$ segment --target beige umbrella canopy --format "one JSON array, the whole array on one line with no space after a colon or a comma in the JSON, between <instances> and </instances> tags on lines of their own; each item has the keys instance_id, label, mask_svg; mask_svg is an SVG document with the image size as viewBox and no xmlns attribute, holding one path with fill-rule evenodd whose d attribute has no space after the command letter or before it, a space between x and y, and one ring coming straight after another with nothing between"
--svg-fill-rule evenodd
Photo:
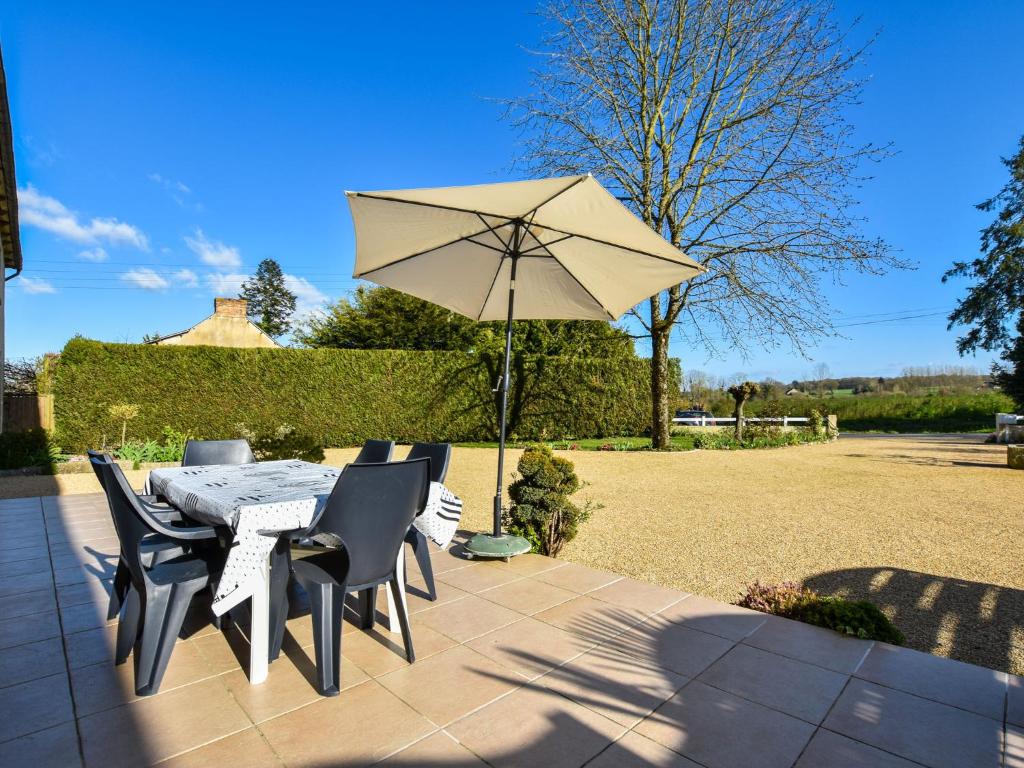
<instances>
[{"instance_id":1,"label":"beige umbrella canopy","mask_svg":"<svg viewBox=\"0 0 1024 768\"><path fill-rule=\"evenodd\" d=\"M508 371L512 319L582 319L615 320L640 301L701 272L701 267L636 217L589 175L471 186L347 193L356 232L355 276L408 293L477 320L506 320L505 374L498 384L501 400L498 480L494 503L494 540L479 548L480 554L512 555L522 543L500 534L502 482Z\"/></svg>"}]
</instances>

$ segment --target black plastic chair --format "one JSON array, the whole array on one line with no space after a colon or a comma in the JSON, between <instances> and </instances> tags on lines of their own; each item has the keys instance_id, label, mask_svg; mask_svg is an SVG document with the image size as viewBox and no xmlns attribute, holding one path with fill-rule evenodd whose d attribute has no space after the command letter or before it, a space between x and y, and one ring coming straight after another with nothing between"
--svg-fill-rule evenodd
<instances>
[{"instance_id":1,"label":"black plastic chair","mask_svg":"<svg viewBox=\"0 0 1024 768\"><path fill-rule=\"evenodd\" d=\"M341 644L345 595L350 592L360 592L364 628L372 627L376 589L385 582L392 591L408 662L414 662L415 656L401 585L397 579L396 564L405 535L414 518L425 507L429 486L429 460L403 462L348 465L339 478L320 517L311 530L312 535L336 548L292 562L292 574L308 595L312 617L319 693L336 696L340 690Z\"/></svg>"},{"instance_id":2,"label":"black plastic chair","mask_svg":"<svg viewBox=\"0 0 1024 768\"><path fill-rule=\"evenodd\" d=\"M155 535L151 535L144 538L141 545L141 559L146 567L178 557L186 553L185 549L180 543ZM112 620L118 616L128 591L131 587L130 576L123 557L119 555L108 606L107 621ZM157 505L152 496L136 496L141 502L146 503L154 517L163 522L168 523L181 520L181 515L177 510ZM109 454L93 450L87 451L93 469L102 489L106 492L106 480L99 466L104 463L114 463Z\"/></svg>"},{"instance_id":3,"label":"black plastic chair","mask_svg":"<svg viewBox=\"0 0 1024 768\"><path fill-rule=\"evenodd\" d=\"M179 543L190 543L217 538L213 527L174 527L157 519L139 502L117 463L91 459L93 466L104 478L103 482L131 585L117 633L115 663L122 664L133 650L136 694L142 696L157 693L186 614L194 596L211 583L211 564L195 554L185 554L147 567L143 561L142 544L152 533Z\"/></svg>"},{"instance_id":4,"label":"black plastic chair","mask_svg":"<svg viewBox=\"0 0 1024 768\"><path fill-rule=\"evenodd\" d=\"M430 482L443 483L447 473L451 455L451 445L447 443L415 443L411 448L406 460L413 460L428 458L430 462ZM415 527L410 527L405 539L412 547L420 571L428 590L429 599L434 602L437 596L431 561L426 536Z\"/></svg>"},{"instance_id":5,"label":"black plastic chair","mask_svg":"<svg viewBox=\"0 0 1024 768\"><path fill-rule=\"evenodd\" d=\"M233 465L255 463L255 458L247 440L242 439L234 440L189 440L185 447L181 466L222 465Z\"/></svg>"},{"instance_id":6,"label":"black plastic chair","mask_svg":"<svg viewBox=\"0 0 1024 768\"><path fill-rule=\"evenodd\" d=\"M390 441L372 439L366 441L353 462L357 464L376 463L382 463L391 461L392 454L394 449L395 443Z\"/></svg>"}]
</instances>

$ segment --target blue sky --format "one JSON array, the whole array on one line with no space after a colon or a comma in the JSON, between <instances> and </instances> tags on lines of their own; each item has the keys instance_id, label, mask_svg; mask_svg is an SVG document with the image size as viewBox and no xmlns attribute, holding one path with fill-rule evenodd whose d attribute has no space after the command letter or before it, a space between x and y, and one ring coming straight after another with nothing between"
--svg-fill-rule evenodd
<instances>
[{"instance_id":1,"label":"blue sky","mask_svg":"<svg viewBox=\"0 0 1024 768\"><path fill-rule=\"evenodd\" d=\"M14 123L18 180L23 190L24 276L8 283L7 356L18 357L59 350L74 333L111 341L138 341L144 333L181 331L210 313L213 295L228 293L265 256L279 260L306 309L350 291L353 238L342 190L471 183L512 179L518 139L493 99L527 92L539 32L534 3L293 4L173 4L39 2L0 7L0 28ZM844 336L820 343L809 360L777 350L713 359L676 341L671 350L688 366L723 375L806 377L816 362L826 362L834 375L893 375L906 366L960 363L944 318L965 286L938 281L952 259L973 257L986 217L972 208L1006 181L999 158L1011 152L1024 127L1017 34L1024 21L1021 2L874 2L846 0L836 14L842 24L861 18L856 37L882 31L864 67L871 80L861 105L850 116L862 141L893 142L898 154L880 166L860 194L869 234L883 237L919 266L915 271L878 278L854 277L826 289ZM913 315L926 317L866 325L851 324ZM964 363L986 367L991 357L979 356Z\"/></svg>"}]
</instances>

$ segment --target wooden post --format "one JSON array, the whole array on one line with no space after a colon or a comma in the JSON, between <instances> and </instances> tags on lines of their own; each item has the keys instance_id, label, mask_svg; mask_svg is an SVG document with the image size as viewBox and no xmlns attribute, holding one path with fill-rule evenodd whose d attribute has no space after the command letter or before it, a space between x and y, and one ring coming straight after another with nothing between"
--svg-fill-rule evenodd
<instances>
[{"instance_id":1,"label":"wooden post","mask_svg":"<svg viewBox=\"0 0 1024 768\"><path fill-rule=\"evenodd\" d=\"M1007 445L1007 465L1012 469L1024 470L1024 444Z\"/></svg>"}]
</instances>

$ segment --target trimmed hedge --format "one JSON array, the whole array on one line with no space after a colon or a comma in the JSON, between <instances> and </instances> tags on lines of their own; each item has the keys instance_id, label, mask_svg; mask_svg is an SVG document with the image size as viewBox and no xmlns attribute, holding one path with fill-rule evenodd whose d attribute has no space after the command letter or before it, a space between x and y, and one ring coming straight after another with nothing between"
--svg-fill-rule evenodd
<instances>
[{"instance_id":1,"label":"trimmed hedge","mask_svg":"<svg viewBox=\"0 0 1024 768\"><path fill-rule=\"evenodd\" d=\"M402 441L467 441L493 439L498 428L492 384L496 361L463 353L320 349L255 349L117 344L75 338L69 341L60 357L54 387L56 442L67 451L82 451L119 436L119 425L113 423L107 411L113 403L134 403L142 407L139 416L128 423L128 436L135 439L159 436L165 426L208 439L236 437L242 425L256 433L270 432L285 424L329 447L356 445L371 437ZM648 360L528 358L517 360L510 397L510 432L518 439L559 439L641 434L650 427L650 369Z\"/></svg>"}]
</instances>

